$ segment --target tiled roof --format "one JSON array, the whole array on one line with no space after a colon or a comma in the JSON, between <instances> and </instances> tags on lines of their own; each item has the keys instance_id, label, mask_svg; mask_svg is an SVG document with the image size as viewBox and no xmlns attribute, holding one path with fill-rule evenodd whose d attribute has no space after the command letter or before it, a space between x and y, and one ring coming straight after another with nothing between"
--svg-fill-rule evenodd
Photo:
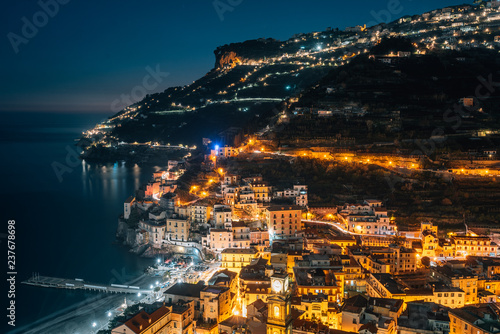
<instances>
[{"instance_id":1,"label":"tiled roof","mask_svg":"<svg viewBox=\"0 0 500 334\"><path fill-rule=\"evenodd\" d=\"M149 314L143 310L136 315L132 318L125 322L124 325L137 334L145 332L147 328L171 312L170 308L163 306L151 314Z\"/></svg>"}]
</instances>

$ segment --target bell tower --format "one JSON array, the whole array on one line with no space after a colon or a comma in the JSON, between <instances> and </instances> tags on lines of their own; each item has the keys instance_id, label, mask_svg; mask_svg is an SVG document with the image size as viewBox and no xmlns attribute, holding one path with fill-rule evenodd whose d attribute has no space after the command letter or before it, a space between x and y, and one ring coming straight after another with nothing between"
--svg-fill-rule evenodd
<instances>
[{"instance_id":1,"label":"bell tower","mask_svg":"<svg viewBox=\"0 0 500 334\"><path fill-rule=\"evenodd\" d=\"M271 289L272 291L267 300L268 306L267 334L292 334L291 300L291 294L289 284L289 278L287 273L275 273L271 278Z\"/></svg>"}]
</instances>

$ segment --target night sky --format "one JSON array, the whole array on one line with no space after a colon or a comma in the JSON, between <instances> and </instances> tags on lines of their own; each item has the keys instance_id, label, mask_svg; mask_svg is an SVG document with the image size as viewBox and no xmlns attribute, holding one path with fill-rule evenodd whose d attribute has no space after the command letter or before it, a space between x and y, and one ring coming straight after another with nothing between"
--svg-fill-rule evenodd
<instances>
[{"instance_id":1,"label":"night sky","mask_svg":"<svg viewBox=\"0 0 500 334\"><path fill-rule=\"evenodd\" d=\"M139 85L147 74L146 67L159 67L161 71L170 73L154 91L162 91L168 87L187 84L203 75L213 67L215 61L213 51L219 45L264 37L284 40L296 33L326 30L327 27L340 28L382 20L394 20L404 15L418 14L440 7L472 2L472 0L358 0L354 1L320 0L297 1L289 0L217 0L217 4L227 4L232 11L218 12L214 6L214 0L146 0L140 1L96 0L40 0L45 3L56 1L62 3L53 17L39 13L42 9L38 1L5 0L1 13L2 41L0 45L1 59L0 110L7 111L101 112L111 113L111 103L122 94L130 93L134 86ZM40 27L35 32L24 29L27 34L23 36L24 17L31 25L36 19ZM373 14L381 11L391 15L378 18Z\"/></svg>"}]
</instances>

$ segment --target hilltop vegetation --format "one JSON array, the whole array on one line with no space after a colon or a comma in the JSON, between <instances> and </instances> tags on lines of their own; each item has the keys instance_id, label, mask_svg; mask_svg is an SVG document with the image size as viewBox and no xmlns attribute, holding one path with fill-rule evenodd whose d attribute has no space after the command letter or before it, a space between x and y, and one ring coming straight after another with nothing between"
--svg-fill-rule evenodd
<instances>
[{"instance_id":1,"label":"hilltop vegetation","mask_svg":"<svg viewBox=\"0 0 500 334\"><path fill-rule=\"evenodd\" d=\"M357 144L367 144L375 142L395 142L400 150L410 152L418 149L412 141L416 139L427 139L434 135L443 136L449 135L458 137L446 141L446 151L467 150L477 146L477 142L472 144L460 138L474 136L482 129L498 129L500 125L499 99L500 91L494 87L491 93L480 78L487 81L500 79L500 59L496 56L497 52L488 50L476 50L468 52L443 51L401 59L395 64L385 64L366 55L358 56L349 64L334 70L321 80L317 86L304 93L298 102L290 108L292 112L296 108L305 110L304 115L294 117L285 125L279 128L277 138L281 144L292 144L298 138L305 140L321 138L326 140L334 138L338 135L355 138ZM347 105L361 108L365 114L359 115L340 113L331 117L319 117L310 112L311 108L319 110L337 110L342 112ZM481 138L483 148L499 146L498 137ZM463 97L474 97L474 107L464 108L460 101ZM478 86L481 93L488 93L489 97L484 100L474 96L478 93ZM457 106L462 106L457 113Z\"/></svg>"},{"instance_id":2,"label":"hilltop vegetation","mask_svg":"<svg viewBox=\"0 0 500 334\"><path fill-rule=\"evenodd\" d=\"M268 139L277 139L277 145L313 145L370 149L376 143L394 144L385 150L407 154L419 149L413 141L447 136L446 145L433 150L430 154L465 151L473 146L486 147L498 145L498 136L490 130L499 128L498 102L499 93L495 85L487 99L475 99L473 111L457 115L448 113L449 108L453 111L463 97L476 96L480 77L495 81L500 68L498 54L499 44L493 41L499 30L496 13L481 6L461 5L403 18L387 24L383 23L369 28L358 26L343 30L328 28L323 31L297 34L284 41L269 38L253 40L221 46L215 50L215 66L208 73L191 84L148 95L141 101L127 107L109 119L105 125L106 130L97 129L85 139L84 150L95 150L94 145L112 149L121 142L157 142L161 144L176 143L199 145L204 136L219 140L225 144L235 144L234 139L253 133L269 125ZM479 131L492 134L471 145L468 137L476 137ZM332 117L318 118L317 110L333 111ZM232 128L233 136L218 135L227 128ZM281 122L280 115L290 115L285 121Z\"/></svg>"},{"instance_id":3,"label":"hilltop vegetation","mask_svg":"<svg viewBox=\"0 0 500 334\"><path fill-rule=\"evenodd\" d=\"M428 172L424 173L416 172L404 178L376 165L348 164L340 162L303 158L298 158L292 163L286 160L267 160L259 162L242 160L233 161L230 168L238 170L244 175L262 174L263 178L279 188L289 188L292 181L308 185L309 203L312 207L336 206L374 198L383 200L392 215L397 218L399 226L418 227L421 221L432 221L444 228L450 229L467 221L471 225L492 225L500 220L500 210L496 207L500 200L500 179L461 179L446 181L440 177Z\"/></svg>"}]
</instances>

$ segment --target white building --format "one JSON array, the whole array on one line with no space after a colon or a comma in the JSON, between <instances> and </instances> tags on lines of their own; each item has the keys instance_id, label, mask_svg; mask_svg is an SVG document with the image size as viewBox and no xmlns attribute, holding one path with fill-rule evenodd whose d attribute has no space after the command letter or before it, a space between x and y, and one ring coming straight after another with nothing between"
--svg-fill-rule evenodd
<instances>
[{"instance_id":1,"label":"white building","mask_svg":"<svg viewBox=\"0 0 500 334\"><path fill-rule=\"evenodd\" d=\"M213 220L214 224L213 225L217 228L224 228L231 227L232 217L232 210L231 206L223 205L215 205L214 207Z\"/></svg>"},{"instance_id":2,"label":"white building","mask_svg":"<svg viewBox=\"0 0 500 334\"><path fill-rule=\"evenodd\" d=\"M381 235L395 235L397 232L397 225L391 222L387 214L387 210L382 206L382 202L378 200L367 200L362 204L346 204L338 214L338 216L345 225L349 231L360 234Z\"/></svg>"},{"instance_id":3,"label":"white building","mask_svg":"<svg viewBox=\"0 0 500 334\"><path fill-rule=\"evenodd\" d=\"M135 202L135 197L131 196L124 202L124 217L125 219L129 219L130 218L131 210Z\"/></svg>"},{"instance_id":4,"label":"white building","mask_svg":"<svg viewBox=\"0 0 500 334\"><path fill-rule=\"evenodd\" d=\"M191 221L191 222L196 223L205 224L209 222L211 218L211 213L212 209L211 208L208 204L204 204L194 203L188 207L188 214Z\"/></svg>"}]
</instances>

